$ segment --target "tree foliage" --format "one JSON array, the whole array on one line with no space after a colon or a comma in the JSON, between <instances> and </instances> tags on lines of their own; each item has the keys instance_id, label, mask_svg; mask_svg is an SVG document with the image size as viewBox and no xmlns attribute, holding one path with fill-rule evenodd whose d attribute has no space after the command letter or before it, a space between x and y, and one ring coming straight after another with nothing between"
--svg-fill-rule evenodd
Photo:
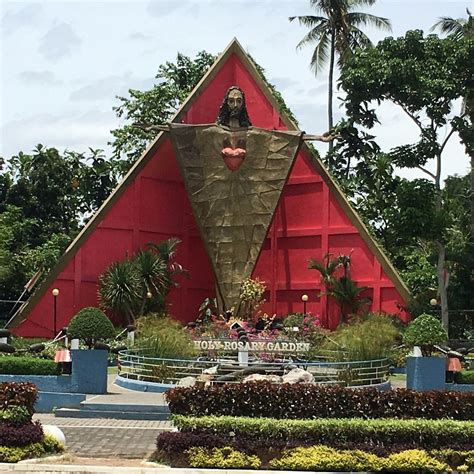
<instances>
[{"instance_id":1,"label":"tree foliage","mask_svg":"<svg viewBox=\"0 0 474 474\"><path fill-rule=\"evenodd\" d=\"M145 149L148 143L155 138L158 132L154 131L148 132L133 126L134 123L149 124L164 124L170 121L172 117L178 110L182 103L198 83L205 73L215 61L216 56L201 50L194 60L178 52L175 63L169 62L159 66L157 75L155 77L158 81L151 90L145 91L129 89L129 97L117 97L121 104L113 109L118 117L127 120L126 124L112 131L114 139L111 143L113 149L113 153L116 158L125 158L129 166L136 161Z\"/></svg>"},{"instance_id":2,"label":"tree foliage","mask_svg":"<svg viewBox=\"0 0 474 474\"><path fill-rule=\"evenodd\" d=\"M350 128L355 123L372 129L378 120L376 106L386 100L398 105L417 128L419 136L415 143L404 143L405 139L400 137L401 144L388 152L388 158L391 166L419 169L429 178L430 182L418 180L411 182L398 181L390 184L400 202L400 209L409 210L409 214L403 213L405 219L398 219L401 227L412 230L418 237L431 240L436 248L438 289L444 325L448 326L447 269L446 261L447 243L450 238L450 220L442 190L441 174L442 168L442 154L448 141L455 131L466 137L473 128L469 118L465 111L456 112L453 106L455 100L466 97L472 85L473 69L473 55L472 40L468 38L458 39L450 37L441 39L434 35L424 36L421 31L410 31L402 38L386 38L375 47L357 51L346 63L341 75L340 84L346 93L345 106L351 120L347 126L352 143L364 142L364 138ZM379 150L374 149L368 155L372 160L378 156ZM428 170L426 165L435 162L435 171ZM432 194L434 206L425 197Z\"/></svg>"}]
</instances>

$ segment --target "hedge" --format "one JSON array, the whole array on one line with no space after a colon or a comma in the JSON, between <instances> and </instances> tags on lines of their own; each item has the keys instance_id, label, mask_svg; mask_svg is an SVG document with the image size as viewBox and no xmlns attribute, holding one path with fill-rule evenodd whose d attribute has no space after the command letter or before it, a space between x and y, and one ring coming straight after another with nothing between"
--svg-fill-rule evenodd
<instances>
[{"instance_id":1,"label":"hedge","mask_svg":"<svg viewBox=\"0 0 474 474\"><path fill-rule=\"evenodd\" d=\"M474 384L474 370L464 370L466 371L457 372L454 377L455 382L459 384Z\"/></svg>"},{"instance_id":2,"label":"hedge","mask_svg":"<svg viewBox=\"0 0 474 474\"><path fill-rule=\"evenodd\" d=\"M41 457L42 456L64 452L64 446L50 435L45 435L42 441L25 445L21 447L0 446L0 462L16 463L24 459Z\"/></svg>"},{"instance_id":3,"label":"hedge","mask_svg":"<svg viewBox=\"0 0 474 474\"><path fill-rule=\"evenodd\" d=\"M269 458L271 453L282 452L286 449L300 447L309 447L312 443L291 440L278 440L265 438L257 439L240 436L226 436L219 434L208 434L200 432L163 432L158 435L156 442L157 451L162 458L172 461L174 465L181 460L183 453L191 448L199 447L211 449L228 446L248 454L257 454L264 458ZM390 454L421 447L417 439L410 443L400 440L395 443L385 444L369 442L353 442L335 441L331 443L331 447L339 449L361 450L382 457L386 457ZM472 442L459 442L455 440L449 440L449 448L439 452L446 453L447 460L450 452L458 454L473 448ZM180 467L186 467L188 464L180 464Z\"/></svg>"},{"instance_id":4,"label":"hedge","mask_svg":"<svg viewBox=\"0 0 474 474\"><path fill-rule=\"evenodd\" d=\"M0 446L4 446L17 447L39 442L43 439L44 435L41 423L39 422L29 422L19 425L12 423L0 423Z\"/></svg>"},{"instance_id":5,"label":"hedge","mask_svg":"<svg viewBox=\"0 0 474 474\"><path fill-rule=\"evenodd\" d=\"M0 409L5 409L14 406L22 406L26 408L30 414L34 413L34 405L36 401L38 393L37 387L33 383L27 382L4 382L0 384Z\"/></svg>"},{"instance_id":6,"label":"hedge","mask_svg":"<svg viewBox=\"0 0 474 474\"><path fill-rule=\"evenodd\" d=\"M474 393L464 392L445 392L439 391L423 392L401 389L382 392L374 388L356 389L334 386L291 384L273 384L265 382L217 385L209 387L179 387L171 389L165 394L171 413L192 416L231 416L264 417L283 419L350 418L409 418L474 420Z\"/></svg>"},{"instance_id":7,"label":"hedge","mask_svg":"<svg viewBox=\"0 0 474 474\"><path fill-rule=\"evenodd\" d=\"M198 432L208 434L219 434L225 436L237 436L256 440L264 438L271 440L295 441L310 444L331 444L335 442L359 442L381 444L395 444L401 440L406 443L418 443L418 446L435 449L449 446L452 439L460 443L474 443L474 422L465 422L450 420L441 420L351 419L284 420L267 418L229 417L188 417L175 414L172 419L175 426L183 432Z\"/></svg>"},{"instance_id":8,"label":"hedge","mask_svg":"<svg viewBox=\"0 0 474 474\"><path fill-rule=\"evenodd\" d=\"M52 360L38 358L26 356L4 356L0 358L0 374L21 375L58 375L59 371L59 365Z\"/></svg>"},{"instance_id":9,"label":"hedge","mask_svg":"<svg viewBox=\"0 0 474 474\"><path fill-rule=\"evenodd\" d=\"M391 472L449 472L453 469L460 472L474 469L474 451L437 450L429 451L419 449L405 450L385 456L381 456L361 450L354 450L340 449L323 445L293 448L279 453L273 452L266 461L261 455L250 454L247 451L228 446L211 448L207 447L193 447L181 452L176 452L171 460L172 467L218 468L222 469L237 468L251 468L256 469L260 467L284 470L329 471L346 471L355 472L364 471L377 472L381 470Z\"/></svg>"}]
</instances>

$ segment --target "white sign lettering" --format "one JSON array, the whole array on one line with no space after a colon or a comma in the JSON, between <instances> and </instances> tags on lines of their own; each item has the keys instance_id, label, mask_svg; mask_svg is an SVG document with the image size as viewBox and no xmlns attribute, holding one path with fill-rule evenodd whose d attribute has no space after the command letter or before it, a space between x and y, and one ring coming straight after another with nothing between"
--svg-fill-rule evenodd
<instances>
[{"instance_id":1,"label":"white sign lettering","mask_svg":"<svg viewBox=\"0 0 474 474\"><path fill-rule=\"evenodd\" d=\"M307 352L310 348L310 344L304 342L276 341L272 341L260 340L248 342L242 342L235 340L203 339L199 339L194 341L195 348L200 351L206 351L211 350L236 352L237 351L262 352L289 352L293 353L298 352Z\"/></svg>"}]
</instances>

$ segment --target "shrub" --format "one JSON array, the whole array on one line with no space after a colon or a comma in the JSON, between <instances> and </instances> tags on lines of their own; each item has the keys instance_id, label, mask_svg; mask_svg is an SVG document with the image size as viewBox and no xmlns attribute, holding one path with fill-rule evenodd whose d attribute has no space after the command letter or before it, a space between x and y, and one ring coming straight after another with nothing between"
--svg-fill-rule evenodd
<instances>
[{"instance_id":1,"label":"shrub","mask_svg":"<svg viewBox=\"0 0 474 474\"><path fill-rule=\"evenodd\" d=\"M474 384L474 370L466 370L459 372L455 373L454 379L456 383L461 384Z\"/></svg>"},{"instance_id":2,"label":"shrub","mask_svg":"<svg viewBox=\"0 0 474 474\"><path fill-rule=\"evenodd\" d=\"M58 366L53 360L41 359L29 356L5 356L0 358L0 374L23 375L56 375L59 373Z\"/></svg>"},{"instance_id":3,"label":"shrub","mask_svg":"<svg viewBox=\"0 0 474 474\"><path fill-rule=\"evenodd\" d=\"M186 332L181 324L166 315L150 314L140 318L137 322L137 347L141 349L146 349L149 356L160 358L171 358L184 359L193 357L195 353L194 345L188 332Z\"/></svg>"},{"instance_id":4,"label":"shrub","mask_svg":"<svg viewBox=\"0 0 474 474\"><path fill-rule=\"evenodd\" d=\"M0 446L25 446L32 443L40 442L44 436L42 427L39 422L28 422L21 425L18 425L14 423L0 423Z\"/></svg>"},{"instance_id":5,"label":"shrub","mask_svg":"<svg viewBox=\"0 0 474 474\"><path fill-rule=\"evenodd\" d=\"M358 317L353 317L350 323L340 325L335 332L332 333L326 348L332 350L338 351L338 357L340 361L342 358L351 361L357 361L381 359L388 356L395 342L399 332L394 323L392 318L383 314L369 313L362 319Z\"/></svg>"},{"instance_id":6,"label":"shrub","mask_svg":"<svg viewBox=\"0 0 474 474\"><path fill-rule=\"evenodd\" d=\"M238 451L230 447L216 448L209 450L205 448L199 448L197 447L189 449L187 453L188 455L189 464L191 467L208 468L251 468L258 469L262 463L257 456L248 455Z\"/></svg>"},{"instance_id":7,"label":"shrub","mask_svg":"<svg viewBox=\"0 0 474 474\"><path fill-rule=\"evenodd\" d=\"M30 444L20 447L0 446L0 462L16 463L24 459L40 457L46 455L54 454L62 452L64 450L64 446L51 436L45 435L43 440L39 442Z\"/></svg>"},{"instance_id":8,"label":"shrub","mask_svg":"<svg viewBox=\"0 0 474 474\"><path fill-rule=\"evenodd\" d=\"M18 424L22 424L26 422L31 420L31 415L26 407L20 406L12 406L5 409L0 409L0 421L18 425Z\"/></svg>"},{"instance_id":9,"label":"shrub","mask_svg":"<svg viewBox=\"0 0 474 474\"><path fill-rule=\"evenodd\" d=\"M263 296L266 289L265 282L261 281L257 278L256 279L246 278L242 283L240 292L241 314L244 319L251 319L253 315L261 304L263 304L264 300Z\"/></svg>"},{"instance_id":10,"label":"shrub","mask_svg":"<svg viewBox=\"0 0 474 474\"><path fill-rule=\"evenodd\" d=\"M90 350L96 341L113 338L115 334L114 328L111 322L107 317L100 309L93 307L88 307L80 310L72 319L68 327L68 336L72 339L76 338L85 342Z\"/></svg>"},{"instance_id":11,"label":"shrub","mask_svg":"<svg viewBox=\"0 0 474 474\"><path fill-rule=\"evenodd\" d=\"M30 414L34 413L34 405L36 401L38 392L36 387L33 383L25 382L5 382L0 384L0 408L3 409L13 406L24 406Z\"/></svg>"},{"instance_id":12,"label":"shrub","mask_svg":"<svg viewBox=\"0 0 474 474\"><path fill-rule=\"evenodd\" d=\"M282 452L286 449L300 447L310 447L311 443L306 441L288 440L280 440L265 438L258 439L241 436L226 436L222 434L208 434L200 432L163 432L158 435L156 442L157 450L161 456L174 464L183 457L183 453L193 447L203 447L208 449L229 446L248 454L258 454L261 459L275 457L275 453ZM332 448L347 450L358 450L374 454L380 457L386 457L390 454L419 447L418 441L383 444L370 442L353 442L341 440L330 443ZM438 459L451 465L466 464L468 455L474 455L474 451L469 451L472 447L472 442L459 443L456 439L449 442L450 449L435 450L432 454Z\"/></svg>"},{"instance_id":13,"label":"shrub","mask_svg":"<svg viewBox=\"0 0 474 474\"><path fill-rule=\"evenodd\" d=\"M450 470L449 466L445 463L441 462L434 458L429 456L424 450L419 450L415 449L392 454L384 461L384 469L390 471L415 472L446 472Z\"/></svg>"},{"instance_id":14,"label":"shrub","mask_svg":"<svg viewBox=\"0 0 474 474\"><path fill-rule=\"evenodd\" d=\"M474 436L474 422L462 422L450 420L406 420L384 419L367 420L359 419L281 420L266 418L226 417L187 417L175 415L172 420L176 427L185 432L200 432L208 434L219 434L225 436L233 435L253 439L265 438L285 441L289 440L314 444L331 444L335 442L359 442L381 444L396 444L401 439L407 443L415 443L426 448L440 448L448 446L452 438L461 443L472 443Z\"/></svg>"},{"instance_id":15,"label":"shrub","mask_svg":"<svg viewBox=\"0 0 474 474\"><path fill-rule=\"evenodd\" d=\"M349 451L341 451L325 446L315 446L308 448L295 448L284 453L283 457L270 461L270 467L278 469L306 470L343 471L380 471L382 466L382 460L376 456L359 450Z\"/></svg>"},{"instance_id":16,"label":"shrub","mask_svg":"<svg viewBox=\"0 0 474 474\"><path fill-rule=\"evenodd\" d=\"M433 345L443 343L448 340L448 336L446 332L443 328L440 321L433 316L425 313L419 316L409 324L403 335L403 339L404 343L410 346L420 346L424 356L430 356L433 350Z\"/></svg>"},{"instance_id":17,"label":"shrub","mask_svg":"<svg viewBox=\"0 0 474 474\"><path fill-rule=\"evenodd\" d=\"M466 392L445 392L439 391L423 392L401 389L382 392L374 388L360 389L353 389L336 386L330 386L290 384L273 384L266 382L253 382L255 383L218 385L207 387L178 387L166 392L165 396L172 414L192 415L196 416L207 415L217 415L302 419L325 418L425 418L433 419L448 418L460 420L472 420L474 416L474 394Z\"/></svg>"}]
</instances>

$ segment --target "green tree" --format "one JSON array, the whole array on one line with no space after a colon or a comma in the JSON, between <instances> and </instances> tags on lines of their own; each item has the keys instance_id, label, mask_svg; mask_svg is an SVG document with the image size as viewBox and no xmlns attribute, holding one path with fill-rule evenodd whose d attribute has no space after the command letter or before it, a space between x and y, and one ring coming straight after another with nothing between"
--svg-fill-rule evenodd
<instances>
[{"instance_id":1,"label":"green tree","mask_svg":"<svg viewBox=\"0 0 474 474\"><path fill-rule=\"evenodd\" d=\"M201 50L194 60L178 52L176 63L168 62L159 66L156 78L158 82L151 90L145 91L129 89L129 97L118 97L121 104L113 109L119 118L125 118L128 122L123 126L111 131L115 139L110 143L113 148L113 153L116 158L126 158L128 166L134 163L145 149L148 143L156 137L158 131L145 131L132 125L136 123L145 124L163 124L169 121L184 101L216 59L214 55Z\"/></svg>"},{"instance_id":2,"label":"green tree","mask_svg":"<svg viewBox=\"0 0 474 474\"><path fill-rule=\"evenodd\" d=\"M464 144L466 149L466 153L470 156L471 162L470 185L471 198L470 199L470 211L471 221L470 223L471 251L474 252L474 131L472 125L474 122L474 97L472 87L470 87L463 98L462 113L466 117L459 117L454 125L457 129ZM457 41L470 40L474 40L474 19L469 9L466 9L467 14L467 18L454 19L449 17L442 17L438 22L433 25L432 30L439 29L442 33L446 34L451 38Z\"/></svg>"},{"instance_id":3,"label":"green tree","mask_svg":"<svg viewBox=\"0 0 474 474\"><path fill-rule=\"evenodd\" d=\"M435 190L435 222L442 222L445 217L441 185L442 157L447 143L455 130L465 130L470 124L462 121L466 116L453 114L453 101L466 96L471 84L473 72L472 41L467 39L457 40L451 38L441 39L433 35L424 38L422 31L410 31L403 37L396 39L388 38L380 42L377 47L356 51L346 63L339 82L347 94L345 102L347 112L353 121L371 129L377 121L377 114L372 104L390 101L400 107L417 127L419 134L419 142L398 146L389 152L393 164L398 167L419 169L432 180ZM447 237L444 231L432 239L437 249L437 275L442 314L443 326L448 327L448 313L446 253ZM431 172L425 166L430 160L434 161L435 171Z\"/></svg>"},{"instance_id":4,"label":"green tree","mask_svg":"<svg viewBox=\"0 0 474 474\"><path fill-rule=\"evenodd\" d=\"M362 6L372 6L376 0L310 0L310 4L321 15L317 16L310 15L289 17L290 22L297 19L301 25L311 29L299 43L296 47L301 48L310 44L316 44L311 60L311 67L316 75L329 61L328 84L328 128L330 132L334 128L333 115L333 82L335 59L337 54L339 67L343 64L356 48L372 45L370 40L359 27L369 25L373 25L379 28L390 30L390 20L365 13L352 11L353 9ZM328 148L332 152L333 145L331 140Z\"/></svg>"}]
</instances>

